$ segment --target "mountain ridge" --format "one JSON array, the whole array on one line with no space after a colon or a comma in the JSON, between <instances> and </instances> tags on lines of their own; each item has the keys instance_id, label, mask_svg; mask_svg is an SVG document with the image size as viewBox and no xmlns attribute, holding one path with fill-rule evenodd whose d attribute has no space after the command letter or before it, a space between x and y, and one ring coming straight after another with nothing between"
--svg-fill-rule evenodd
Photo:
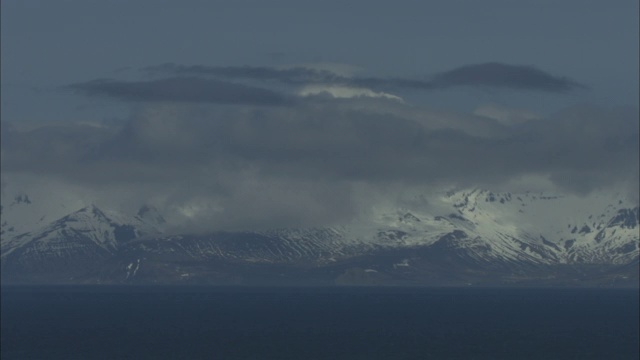
<instances>
[{"instance_id":1,"label":"mountain ridge","mask_svg":"<svg viewBox=\"0 0 640 360\"><path fill-rule=\"evenodd\" d=\"M395 208L374 211L368 219L331 227L273 229L257 231L215 231L197 234L164 234L161 227L167 220L155 209L143 205L135 215L126 215L91 204L44 225L16 235L3 231L1 263L4 283L37 282L130 283L182 283L196 278L204 283L212 279L244 283L256 276L255 272L286 274L312 272L326 284L350 283L431 284L464 283L485 282L504 284L517 272L533 283L549 277L563 267L601 267L614 272L606 278L623 279L633 278L626 269L618 274L613 269L624 268L638 262L638 227L639 208L608 198L600 213L593 209L574 210L558 220L558 213L545 215L557 219L544 229L536 230L536 226L545 222L545 216L537 215L552 208L573 208L568 202L582 201L563 196L537 193L497 193L485 190L471 190L445 193L430 209ZM19 206L34 206L35 200L23 201ZM242 280L237 279L237 273L243 273Z\"/></svg>"}]
</instances>

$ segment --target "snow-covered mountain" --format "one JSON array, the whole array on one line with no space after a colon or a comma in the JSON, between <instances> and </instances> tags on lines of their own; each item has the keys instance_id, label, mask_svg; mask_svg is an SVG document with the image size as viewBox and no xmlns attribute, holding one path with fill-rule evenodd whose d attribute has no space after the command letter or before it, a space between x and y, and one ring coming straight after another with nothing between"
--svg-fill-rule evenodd
<instances>
[{"instance_id":1,"label":"snow-covered mountain","mask_svg":"<svg viewBox=\"0 0 640 360\"><path fill-rule=\"evenodd\" d=\"M109 252L115 252L123 244L131 240L147 235L159 234L159 232L136 216L129 217L113 212L100 210L97 206L92 205L78 210L32 232L27 232L7 239L3 246L3 255L8 255L16 250L23 250L30 247L41 253L47 253L53 256L64 257L79 248L94 247Z\"/></svg>"},{"instance_id":2,"label":"snow-covered mountain","mask_svg":"<svg viewBox=\"0 0 640 360\"><path fill-rule=\"evenodd\" d=\"M230 232L216 231L204 234L165 234L161 229L165 220L157 210L145 205L135 214L126 215L89 204L50 222L27 193L16 194L7 205L3 204L1 258L4 281L80 281L127 282L136 279L146 282L174 282L194 278L229 277L231 273L251 276L249 268L259 266L258 272L278 272L283 276L291 271L322 272L335 280L346 274L352 280L353 268L364 268L357 279L402 279L418 283L431 276L440 279L456 273L456 279L496 276L538 278L554 272L541 269L583 266L601 266L626 269L639 262L639 208L618 195L601 193L584 196L535 193L498 193L476 189L444 193L430 198L426 207L373 209L367 216L339 226L307 229L275 229L264 231Z\"/></svg>"}]
</instances>

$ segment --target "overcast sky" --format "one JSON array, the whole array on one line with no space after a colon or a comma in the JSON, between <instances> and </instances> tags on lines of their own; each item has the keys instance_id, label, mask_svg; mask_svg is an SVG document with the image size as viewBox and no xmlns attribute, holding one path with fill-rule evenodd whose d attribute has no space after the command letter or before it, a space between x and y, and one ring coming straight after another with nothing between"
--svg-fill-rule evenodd
<instances>
[{"instance_id":1,"label":"overcast sky","mask_svg":"<svg viewBox=\"0 0 640 360\"><path fill-rule=\"evenodd\" d=\"M10 0L2 2L2 152L3 182L11 174L48 176L60 182L89 189L126 208L149 203L190 220L225 227L323 224L352 216L371 203L372 193L401 198L396 190L476 186L502 188L535 180L557 190L584 193L614 186L637 198L638 166L638 1L513 1L499 0L475 1L306 1Z\"/></svg>"}]
</instances>

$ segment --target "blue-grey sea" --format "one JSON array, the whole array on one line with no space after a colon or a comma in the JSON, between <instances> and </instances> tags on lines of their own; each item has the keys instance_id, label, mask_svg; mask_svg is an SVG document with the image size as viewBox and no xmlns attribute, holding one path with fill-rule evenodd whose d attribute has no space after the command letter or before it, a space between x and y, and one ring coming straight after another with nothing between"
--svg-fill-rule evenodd
<instances>
[{"instance_id":1,"label":"blue-grey sea","mask_svg":"<svg viewBox=\"0 0 640 360\"><path fill-rule=\"evenodd\" d=\"M638 359L639 330L638 290L568 289L386 288L252 288L71 286L67 287L2 287L1 320L1 359L387 359Z\"/></svg>"}]
</instances>

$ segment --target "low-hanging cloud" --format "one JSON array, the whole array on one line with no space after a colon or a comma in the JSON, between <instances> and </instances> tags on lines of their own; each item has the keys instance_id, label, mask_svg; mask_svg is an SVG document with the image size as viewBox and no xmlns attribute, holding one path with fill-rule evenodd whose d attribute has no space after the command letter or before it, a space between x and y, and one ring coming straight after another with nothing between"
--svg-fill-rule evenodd
<instances>
[{"instance_id":1,"label":"low-hanging cloud","mask_svg":"<svg viewBox=\"0 0 640 360\"><path fill-rule=\"evenodd\" d=\"M287 68L283 68L244 66L231 66L183 65L170 63L148 67L142 70L153 75L209 76L230 79L243 79L263 81L274 81L290 84L322 84L366 87L379 90L400 89L432 91L462 86L506 88L512 90L526 90L561 93L587 87L567 77L555 76L532 66L513 65L494 62L488 63L467 65L433 75L431 78L417 79L393 77L389 78L373 77L344 76L330 71L299 66Z\"/></svg>"},{"instance_id":2,"label":"low-hanging cloud","mask_svg":"<svg viewBox=\"0 0 640 360\"><path fill-rule=\"evenodd\" d=\"M127 124L118 129L81 125L20 131L3 126L2 167L4 173L16 172L56 178L101 191L110 202L138 205L149 203L183 218L189 228L237 229L272 226L313 226L333 223L355 216L369 199L357 190L363 186L369 189L428 187L476 187L501 188L504 184L524 176L537 176L549 179L561 190L583 193L625 182L638 185L638 128L636 112L576 107L549 117L523 122L512 128L481 116L458 119L447 128L447 116L455 121L455 116L422 109L418 115L402 111L401 103L379 108L367 106L372 100L350 99L339 104L303 103L288 107L219 106L198 104L146 104L133 113ZM482 133L477 128L478 122L485 124Z\"/></svg>"},{"instance_id":3,"label":"low-hanging cloud","mask_svg":"<svg viewBox=\"0 0 640 360\"><path fill-rule=\"evenodd\" d=\"M102 96L130 102L176 102L199 103L229 104L284 105L292 101L284 95L272 90L252 86L213 79L205 79L194 77L172 77L163 79L143 81L96 80L68 85L67 88L80 93L91 96Z\"/></svg>"}]
</instances>

